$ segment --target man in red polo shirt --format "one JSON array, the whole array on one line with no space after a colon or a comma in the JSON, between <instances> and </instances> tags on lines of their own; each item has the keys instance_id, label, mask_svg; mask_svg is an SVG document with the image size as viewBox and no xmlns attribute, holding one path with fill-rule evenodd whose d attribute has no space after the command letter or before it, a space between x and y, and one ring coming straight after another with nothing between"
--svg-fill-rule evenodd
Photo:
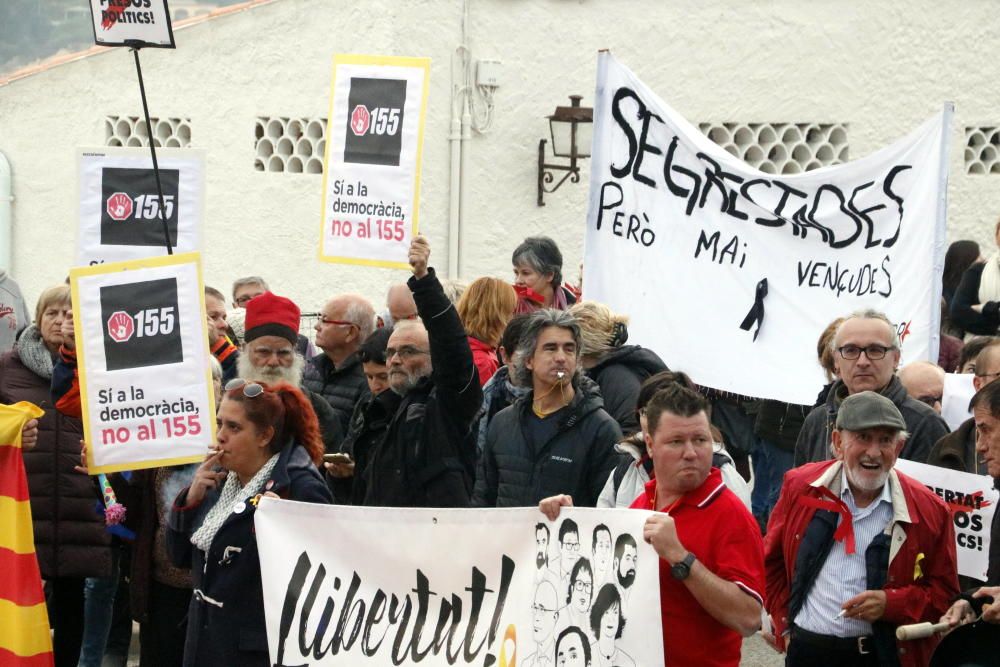
<instances>
[{"instance_id":1,"label":"man in red polo shirt","mask_svg":"<svg viewBox=\"0 0 1000 667\"><path fill-rule=\"evenodd\" d=\"M665 665L737 666L740 662L742 637L752 635L760 625L764 586L763 547L758 526L744 504L725 485L717 468L712 468L712 439L707 412L707 402L700 394L678 385L662 389L645 405L648 429L644 440L654 468L654 478L630 507L658 511L647 519L643 535L660 557L660 591ZM538 508L554 521L560 506L572 506L571 497L563 495L544 499Z\"/></svg>"}]
</instances>

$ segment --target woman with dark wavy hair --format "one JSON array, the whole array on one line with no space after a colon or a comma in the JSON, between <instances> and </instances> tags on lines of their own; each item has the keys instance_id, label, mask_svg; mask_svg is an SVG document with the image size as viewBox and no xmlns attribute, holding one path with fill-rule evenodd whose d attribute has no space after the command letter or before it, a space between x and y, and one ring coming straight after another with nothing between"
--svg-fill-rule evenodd
<instances>
[{"instance_id":1,"label":"woman with dark wavy hair","mask_svg":"<svg viewBox=\"0 0 1000 667\"><path fill-rule=\"evenodd\" d=\"M269 665L260 565L253 521L258 499L265 493L303 502L331 503L332 498L318 467L324 451L315 411L300 390L283 381L273 385L236 379L228 382L217 416L217 444L198 469L190 486L179 494L170 513L167 540L171 557L177 566L192 568L194 591L190 605L184 655L184 665Z\"/></svg>"}]
</instances>

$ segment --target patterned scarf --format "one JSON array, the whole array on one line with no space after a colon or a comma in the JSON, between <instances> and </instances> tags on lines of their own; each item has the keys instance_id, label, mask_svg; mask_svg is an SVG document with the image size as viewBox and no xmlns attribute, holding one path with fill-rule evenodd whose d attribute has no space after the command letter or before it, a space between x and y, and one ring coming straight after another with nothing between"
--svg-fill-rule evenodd
<instances>
[{"instance_id":1,"label":"patterned scarf","mask_svg":"<svg viewBox=\"0 0 1000 667\"><path fill-rule=\"evenodd\" d=\"M207 553L216 534L233 510L234 505L239 502L246 502L260 491L271 474L278 460L279 454L274 454L253 477L246 485L241 488L237 473L230 471L216 503L208 512L202 524L192 536L190 541L196 547Z\"/></svg>"},{"instance_id":2,"label":"patterned scarf","mask_svg":"<svg viewBox=\"0 0 1000 667\"><path fill-rule=\"evenodd\" d=\"M43 378L51 380L53 371L53 357L41 336L40 331L36 325L28 325L16 342L14 348L23 364L33 372Z\"/></svg>"}]
</instances>

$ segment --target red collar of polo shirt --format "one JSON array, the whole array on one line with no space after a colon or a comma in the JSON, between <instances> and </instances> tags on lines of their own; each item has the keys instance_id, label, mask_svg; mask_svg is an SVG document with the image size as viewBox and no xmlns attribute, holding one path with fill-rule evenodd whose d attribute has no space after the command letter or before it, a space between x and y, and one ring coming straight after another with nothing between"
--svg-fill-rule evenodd
<instances>
[{"instance_id":1,"label":"red collar of polo shirt","mask_svg":"<svg viewBox=\"0 0 1000 667\"><path fill-rule=\"evenodd\" d=\"M706 479L698 488L683 495L675 505L689 505L700 509L710 504L726 488L719 468L713 467ZM657 510L652 505L656 494L656 482L653 478L644 487L647 509Z\"/></svg>"}]
</instances>

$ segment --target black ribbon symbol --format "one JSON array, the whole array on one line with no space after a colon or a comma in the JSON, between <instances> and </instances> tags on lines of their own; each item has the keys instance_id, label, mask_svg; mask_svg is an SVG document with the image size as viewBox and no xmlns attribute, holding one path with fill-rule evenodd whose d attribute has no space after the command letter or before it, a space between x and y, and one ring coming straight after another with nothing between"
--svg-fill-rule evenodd
<instances>
[{"instance_id":1,"label":"black ribbon symbol","mask_svg":"<svg viewBox=\"0 0 1000 667\"><path fill-rule=\"evenodd\" d=\"M767 279L763 278L756 286L755 300L749 311L740 326L743 331L749 331L756 321L757 327L753 335L753 342L758 338L764 317L764 300L768 293Z\"/></svg>"}]
</instances>

